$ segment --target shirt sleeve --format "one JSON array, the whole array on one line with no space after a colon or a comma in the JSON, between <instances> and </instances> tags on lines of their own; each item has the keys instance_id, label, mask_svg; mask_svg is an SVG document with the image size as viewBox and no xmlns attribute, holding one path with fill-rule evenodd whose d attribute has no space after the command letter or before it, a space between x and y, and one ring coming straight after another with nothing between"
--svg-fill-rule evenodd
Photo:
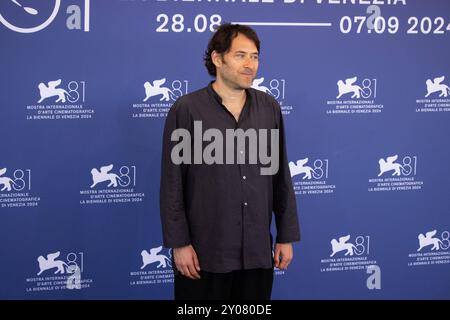
<instances>
[{"instance_id":1,"label":"shirt sleeve","mask_svg":"<svg viewBox=\"0 0 450 320\"><path fill-rule=\"evenodd\" d=\"M170 248L176 248L188 245L191 241L185 208L184 195L184 187L186 171L186 164L174 164L171 158L171 153L174 146L180 142L171 140L172 132L176 129L184 127L186 123L186 117L180 109L181 102L178 99L169 110L165 123L162 146L161 170L160 193L160 213L162 225L163 239L164 246Z\"/></svg>"},{"instance_id":2,"label":"shirt sleeve","mask_svg":"<svg viewBox=\"0 0 450 320\"><path fill-rule=\"evenodd\" d=\"M295 194L293 188L288 162L286 144L286 138L283 118L279 104L273 98L273 102L275 109L275 117L279 131L279 170L273 177L273 211L275 216L275 220L277 232L276 241L278 243L289 243L301 240L300 239L300 231L297 212L297 207Z\"/></svg>"}]
</instances>

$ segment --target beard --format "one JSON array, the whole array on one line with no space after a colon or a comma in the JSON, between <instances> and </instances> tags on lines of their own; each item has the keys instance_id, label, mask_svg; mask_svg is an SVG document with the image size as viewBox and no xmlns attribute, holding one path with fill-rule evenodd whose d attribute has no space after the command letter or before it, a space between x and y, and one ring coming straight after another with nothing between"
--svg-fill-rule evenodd
<instances>
[{"instance_id":1,"label":"beard","mask_svg":"<svg viewBox=\"0 0 450 320\"><path fill-rule=\"evenodd\" d=\"M235 74L231 75L225 73L221 75L224 82L230 87L237 90L244 90L249 88L252 86L255 76L253 73L251 76L247 76L240 73Z\"/></svg>"},{"instance_id":2,"label":"beard","mask_svg":"<svg viewBox=\"0 0 450 320\"><path fill-rule=\"evenodd\" d=\"M234 70L229 66L223 58L222 61L224 67L220 75L224 82L231 88L238 90L243 90L247 89L251 87L256 76L256 72L255 72L250 69L246 68L239 70Z\"/></svg>"}]
</instances>

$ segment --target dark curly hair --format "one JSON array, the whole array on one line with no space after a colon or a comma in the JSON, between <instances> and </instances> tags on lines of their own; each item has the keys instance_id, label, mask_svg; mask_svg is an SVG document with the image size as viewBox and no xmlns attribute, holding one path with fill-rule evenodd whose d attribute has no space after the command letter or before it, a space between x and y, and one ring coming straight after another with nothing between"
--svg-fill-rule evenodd
<instances>
[{"instance_id":1,"label":"dark curly hair","mask_svg":"<svg viewBox=\"0 0 450 320\"><path fill-rule=\"evenodd\" d=\"M260 50L260 42L256 32L250 27L243 25L226 23L219 26L210 40L208 44L207 50L205 52L203 60L208 72L212 76L216 77L216 67L212 61L211 56L212 52L215 51L220 54L225 53L230 50L231 46L232 40L237 37L239 33L242 34L254 42L259 52Z\"/></svg>"}]
</instances>

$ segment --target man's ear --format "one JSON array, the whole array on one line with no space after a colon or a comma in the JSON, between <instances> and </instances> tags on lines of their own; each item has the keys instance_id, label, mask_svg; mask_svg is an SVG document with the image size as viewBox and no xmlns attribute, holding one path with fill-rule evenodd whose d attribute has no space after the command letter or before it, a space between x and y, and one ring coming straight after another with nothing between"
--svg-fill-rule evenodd
<instances>
[{"instance_id":1,"label":"man's ear","mask_svg":"<svg viewBox=\"0 0 450 320\"><path fill-rule=\"evenodd\" d=\"M222 59L222 55L216 51L214 50L211 54L211 59L213 63L216 67L221 67L223 62Z\"/></svg>"}]
</instances>

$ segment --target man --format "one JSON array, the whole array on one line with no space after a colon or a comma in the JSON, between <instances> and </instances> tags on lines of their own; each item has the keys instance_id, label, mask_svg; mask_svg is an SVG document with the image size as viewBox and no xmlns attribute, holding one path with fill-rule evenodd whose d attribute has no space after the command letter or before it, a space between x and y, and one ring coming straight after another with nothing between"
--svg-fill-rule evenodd
<instances>
[{"instance_id":1,"label":"man","mask_svg":"<svg viewBox=\"0 0 450 320\"><path fill-rule=\"evenodd\" d=\"M273 280L273 266L286 270L293 257L292 242L300 240L296 203L288 165L282 115L279 105L274 98L251 87L258 68L260 43L256 33L248 26L225 24L220 26L211 39L204 58L209 74L217 78L207 87L179 98L171 108L166 121L163 140L160 205L163 231L164 245L173 249L175 280L174 287L176 300L197 299L270 299ZM271 170L263 171L268 159L254 163L256 146L260 147L259 156L267 144L272 156L276 156ZM277 235L273 258L270 228L273 212L275 216ZM230 153L228 147L241 138L243 133L249 141L248 147L240 145ZM230 131L235 134L224 149L220 143L223 136L229 137ZM270 135L259 134L256 144L254 139L256 130L261 134L270 131ZM203 138L197 136L201 129L207 129ZM214 138L215 149L207 143ZM219 156L226 152L226 161ZM208 154L214 161L205 158ZM202 151L195 150L200 146Z\"/></svg>"}]
</instances>

